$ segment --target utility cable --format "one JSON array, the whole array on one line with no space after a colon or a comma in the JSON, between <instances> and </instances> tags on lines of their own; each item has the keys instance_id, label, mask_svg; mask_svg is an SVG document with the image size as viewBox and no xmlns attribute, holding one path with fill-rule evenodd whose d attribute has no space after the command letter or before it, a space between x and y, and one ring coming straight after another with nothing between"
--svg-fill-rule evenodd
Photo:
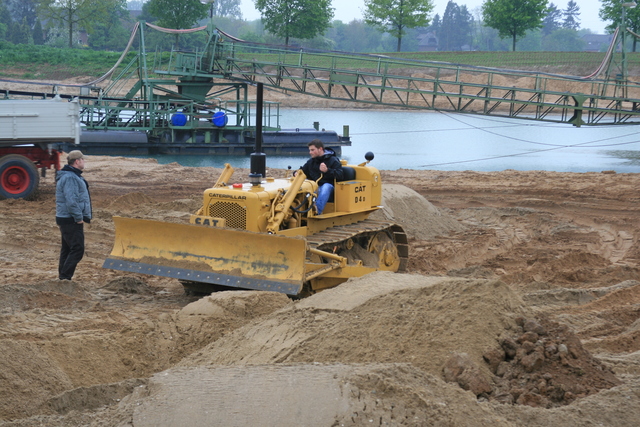
<instances>
[{"instance_id":1,"label":"utility cable","mask_svg":"<svg viewBox=\"0 0 640 427\"><path fill-rule=\"evenodd\" d=\"M558 146L550 148L511 154L505 155L495 156L477 159L459 161L447 162L418 166L421 168L425 168L429 167L449 165L454 164L458 164L469 163L481 161L493 160L501 158L505 158L516 157L526 155L557 150L565 148L583 147L587 144L591 144L593 142L586 142L584 143L579 143L562 146ZM640 142L639 140L630 142L606 145L598 146L588 146L588 148L625 145L632 144Z\"/></svg>"},{"instance_id":2,"label":"utility cable","mask_svg":"<svg viewBox=\"0 0 640 427\"><path fill-rule=\"evenodd\" d=\"M389 134L429 133L434 132L446 132L472 130L478 130L503 138L511 140L535 145L539 145L562 148L570 147L562 144L544 143L513 137L488 130L489 129L502 128L523 127L534 126L537 128L542 127L538 124L517 124L513 125L507 124L500 126L483 127L472 125L443 112L440 113L467 126L468 127L462 128L433 129L398 131L369 132L359 133L351 133L352 136L382 135ZM623 138L639 134L640 132L631 132L631 133L604 138L580 144L591 144L610 140ZM611 146L632 144L640 141L633 141L631 142L591 146L594 147L602 147ZM556 126L543 126L549 128L555 127L558 128L567 126Z\"/></svg>"}]
</instances>

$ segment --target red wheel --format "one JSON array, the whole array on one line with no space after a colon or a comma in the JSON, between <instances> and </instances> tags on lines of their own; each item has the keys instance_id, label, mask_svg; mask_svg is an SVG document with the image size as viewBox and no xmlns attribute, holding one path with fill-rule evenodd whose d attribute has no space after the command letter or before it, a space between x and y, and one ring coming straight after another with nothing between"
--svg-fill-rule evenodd
<instances>
[{"instance_id":1,"label":"red wheel","mask_svg":"<svg viewBox=\"0 0 640 427\"><path fill-rule=\"evenodd\" d=\"M7 198L23 198L27 197L37 189L39 182L39 177L37 169L33 162L25 157L13 154L0 158L0 197Z\"/></svg>"}]
</instances>

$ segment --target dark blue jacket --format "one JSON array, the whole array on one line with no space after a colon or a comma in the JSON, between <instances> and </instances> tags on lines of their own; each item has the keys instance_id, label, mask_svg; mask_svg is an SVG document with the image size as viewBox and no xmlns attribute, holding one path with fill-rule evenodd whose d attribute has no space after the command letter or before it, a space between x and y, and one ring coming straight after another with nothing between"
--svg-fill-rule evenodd
<instances>
[{"instance_id":1,"label":"dark blue jacket","mask_svg":"<svg viewBox=\"0 0 640 427\"><path fill-rule=\"evenodd\" d=\"M319 185L326 183L334 184L334 181L341 181L343 178L343 172L341 163L333 150L329 148L324 148L324 155L319 157L309 159L301 168L309 180L317 181L322 175L322 179L319 181ZM321 163L325 163L328 169L326 173L322 173L319 168Z\"/></svg>"}]
</instances>

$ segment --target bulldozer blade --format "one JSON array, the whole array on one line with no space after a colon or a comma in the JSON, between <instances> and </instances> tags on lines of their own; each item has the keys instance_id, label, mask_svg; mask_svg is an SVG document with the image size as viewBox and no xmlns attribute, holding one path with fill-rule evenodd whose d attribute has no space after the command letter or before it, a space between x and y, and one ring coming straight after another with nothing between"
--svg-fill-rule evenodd
<instances>
[{"instance_id":1,"label":"bulldozer blade","mask_svg":"<svg viewBox=\"0 0 640 427\"><path fill-rule=\"evenodd\" d=\"M115 237L113 250L103 264L103 268L167 277L190 281L248 289L275 291L297 296L302 289L305 273L306 240L299 238L263 234L239 230L118 217L114 217Z\"/></svg>"}]
</instances>

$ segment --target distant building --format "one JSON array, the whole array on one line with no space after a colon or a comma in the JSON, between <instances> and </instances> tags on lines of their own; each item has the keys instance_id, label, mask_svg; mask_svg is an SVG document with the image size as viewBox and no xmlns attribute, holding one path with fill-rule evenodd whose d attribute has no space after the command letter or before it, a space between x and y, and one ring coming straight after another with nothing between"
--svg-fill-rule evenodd
<instances>
[{"instance_id":1,"label":"distant building","mask_svg":"<svg viewBox=\"0 0 640 427\"><path fill-rule=\"evenodd\" d=\"M438 41L437 37L434 32L424 32L426 33L421 33L417 35L418 41L418 51L438 51Z\"/></svg>"},{"instance_id":2,"label":"distant building","mask_svg":"<svg viewBox=\"0 0 640 427\"><path fill-rule=\"evenodd\" d=\"M613 38L612 34L603 35L597 34L587 34L581 37L586 43L585 51L594 52L598 52L605 51L611 43Z\"/></svg>"}]
</instances>

